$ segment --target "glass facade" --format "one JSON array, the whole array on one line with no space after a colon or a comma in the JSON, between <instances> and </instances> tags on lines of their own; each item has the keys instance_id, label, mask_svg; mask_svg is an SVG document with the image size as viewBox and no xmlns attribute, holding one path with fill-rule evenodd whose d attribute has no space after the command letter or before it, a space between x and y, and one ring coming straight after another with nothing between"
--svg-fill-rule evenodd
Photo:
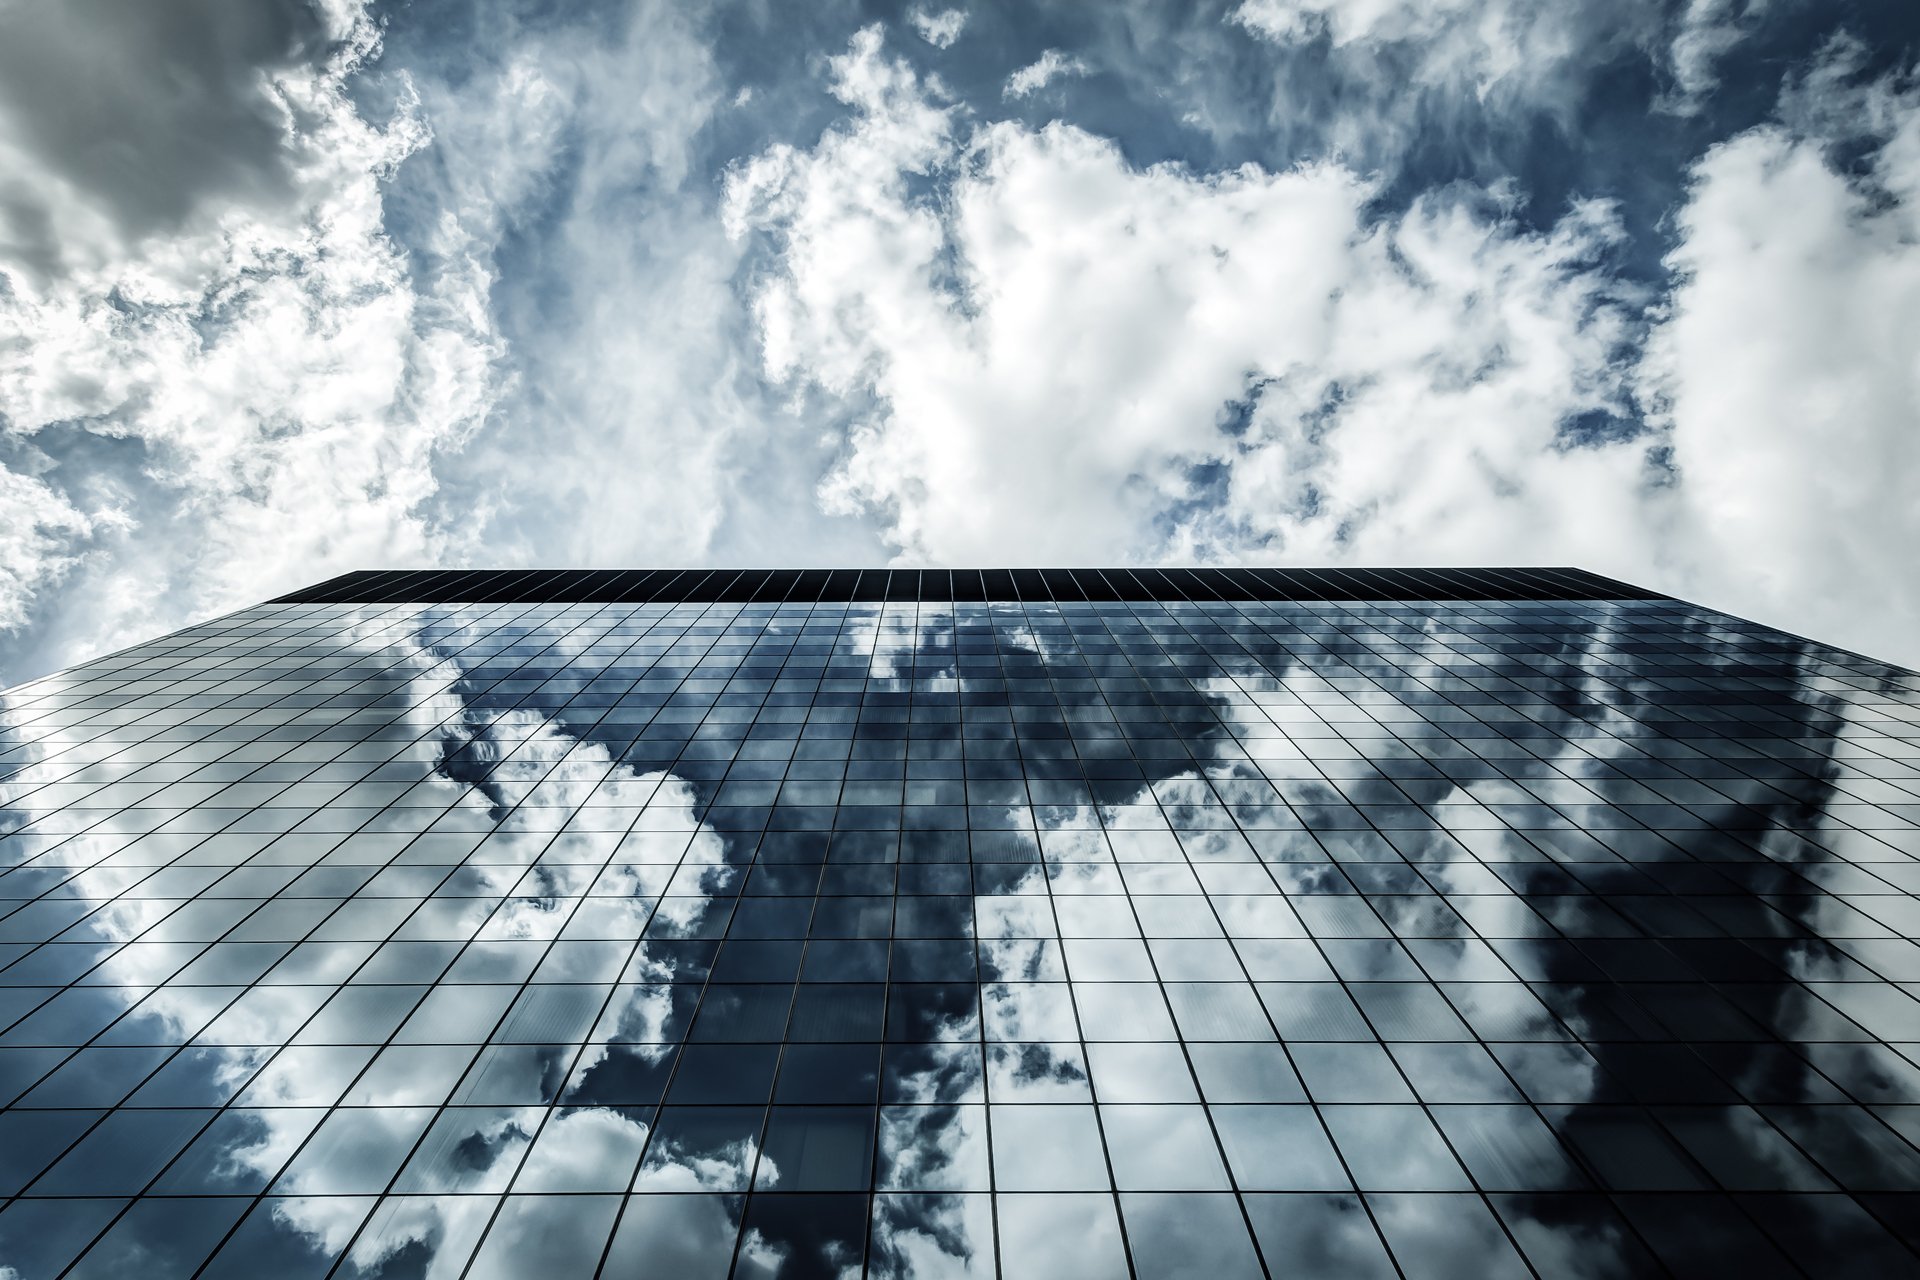
<instances>
[{"instance_id":1,"label":"glass facade","mask_svg":"<svg viewBox=\"0 0 1920 1280\"><path fill-rule=\"evenodd\" d=\"M1920 1269L1920 676L1572 570L1431 573L1139 572L355 574L0 694L0 1277L927 1277L1917 1275Z\"/></svg>"}]
</instances>

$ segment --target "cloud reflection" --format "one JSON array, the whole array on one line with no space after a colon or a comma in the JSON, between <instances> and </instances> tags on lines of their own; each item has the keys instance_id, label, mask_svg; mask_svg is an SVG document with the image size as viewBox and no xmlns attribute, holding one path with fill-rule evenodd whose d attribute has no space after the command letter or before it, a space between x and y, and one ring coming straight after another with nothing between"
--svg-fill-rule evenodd
<instances>
[{"instance_id":1,"label":"cloud reflection","mask_svg":"<svg viewBox=\"0 0 1920 1280\"><path fill-rule=\"evenodd\" d=\"M512 627L484 607L350 618L328 678L286 711L360 735L324 763L285 770L219 746L146 794L138 774L61 783L99 764L77 724L21 748L6 847L36 892L4 918L21 1012L1 1047L24 1066L17 1149L52 1148L21 1176L20 1222L50 1195L233 1197L233 1230L210 1275L320 1268L361 1276L510 1275L562 1265L720 1276L1113 1274L1129 1249L1142 1270L1376 1269L1416 1256L1449 1273L1640 1274L1660 1237L1594 1193L1807 1195L1913 1186L1920 1168L1900 1129L1920 1075L1896 1050L1911 1001L1875 973L1904 964L1905 898L1855 860L1877 790L1856 749L1876 730L1807 646L1751 651L1696 620L1666 626L1693 645L1690 670L1622 648L1645 615L1597 604L1541 639L1420 644L1438 624L1356 607L1337 629L1307 607L1274 608L1259 628L1223 609L1134 624L1176 668L1095 680L1092 611L874 608L832 635L831 656L867 673L793 720L774 687L695 695L700 658L655 654L674 763L576 697L591 678L508 676L537 654L560 671L608 666L575 619ZM91 1265L184 1243L190 1226L141 1209L113 1222ZM1741 671L1740 697L1674 701L1723 667ZM1700 746L1734 714L1763 716L1769 733ZM825 767L788 801L784 769ZM997 676L969 669L990 647Z\"/></svg>"}]
</instances>

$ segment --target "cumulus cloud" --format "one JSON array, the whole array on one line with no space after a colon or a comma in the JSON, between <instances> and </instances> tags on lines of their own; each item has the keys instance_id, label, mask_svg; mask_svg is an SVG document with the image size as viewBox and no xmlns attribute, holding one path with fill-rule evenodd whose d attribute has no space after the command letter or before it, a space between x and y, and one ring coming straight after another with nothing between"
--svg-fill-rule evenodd
<instances>
[{"instance_id":1,"label":"cumulus cloud","mask_svg":"<svg viewBox=\"0 0 1920 1280\"><path fill-rule=\"evenodd\" d=\"M767 420L733 281L739 253L715 217L716 189L699 166L694 140L725 97L707 45L683 8L659 2L630 11L520 17L512 5L491 6L480 45L410 47L407 65L384 68L379 32L356 5L323 6L301 36L234 37L229 66L178 108L184 133L219 116L252 123L215 134L180 209L128 208L121 187L90 188L59 162L29 156L7 180L51 211L52 248L14 234L0 250L0 385L5 484L20 497L0 535L21 552L0 578L0 625L29 626L15 659L28 668L67 661L352 567L460 562L637 563L702 560L734 501L739 459ZM129 90L99 106L98 146L137 152L150 141ZM0 100L0 146L22 147L58 100ZM185 42L215 43L222 7L211 0L175 11ZM203 73L163 40L149 78ZM63 576L59 609L35 606Z\"/></svg>"},{"instance_id":2,"label":"cumulus cloud","mask_svg":"<svg viewBox=\"0 0 1920 1280\"><path fill-rule=\"evenodd\" d=\"M1490 198L1434 197L1398 219L1370 217L1371 183L1337 164L1199 175L1177 167L1132 168L1110 142L1066 125L973 127L868 33L833 67L834 89L855 112L809 151L772 150L733 175L734 226L773 237L781 260L757 296L768 374L847 406L850 446L824 489L828 503L879 512L903 555L949 562L1216 554L1254 549L1297 557L1502 558L1521 544L1540 554L1616 562L1646 480L1644 446L1609 435L1588 442L1573 424L1626 411L1615 359L1633 329L1633 306L1602 265L1618 231L1604 205L1583 206L1546 236L1519 230ZM924 174L944 183L939 200L918 195Z\"/></svg>"},{"instance_id":3,"label":"cumulus cloud","mask_svg":"<svg viewBox=\"0 0 1920 1280\"><path fill-rule=\"evenodd\" d=\"M944 49L953 45L961 34L968 20L968 14L963 9L951 8L936 12L917 7L909 15L910 23L922 38L937 48Z\"/></svg>"},{"instance_id":4,"label":"cumulus cloud","mask_svg":"<svg viewBox=\"0 0 1920 1280\"><path fill-rule=\"evenodd\" d=\"M1021 98L1028 97L1058 79L1086 75L1090 69L1078 58L1069 56L1056 49L1048 49L1034 62L1017 70L1007 81L1003 92L1006 98Z\"/></svg>"},{"instance_id":5,"label":"cumulus cloud","mask_svg":"<svg viewBox=\"0 0 1920 1280\"><path fill-rule=\"evenodd\" d=\"M1513 218L1508 189L1430 191L1401 212L1381 211L1375 180L1336 163L1210 173L1129 163L1113 142L1068 125L981 124L866 32L831 67L831 89L851 110L811 148L772 148L736 170L728 183L731 226L773 250L755 297L765 372L847 431L843 455L820 489L826 506L877 518L903 559L939 562L1240 559L1368 563L1577 562L1911 661L1917 596L1902 557L1920 536L1907 493L1915 480L1916 362L1902 335L1920 326L1920 123L1912 86L1849 79L1842 50L1783 99L1783 121L1740 135L1701 158L1678 226L1671 297L1628 282L1615 263L1625 233L1608 203L1583 201L1542 232Z\"/></svg>"},{"instance_id":6,"label":"cumulus cloud","mask_svg":"<svg viewBox=\"0 0 1920 1280\"><path fill-rule=\"evenodd\" d=\"M1843 42L1790 85L1777 120L1706 151L1667 221L1671 291L1626 232L1652 215L1580 190L1544 218L1527 208L1526 173L1421 190L1418 146L1503 156L1487 130L1576 121L1596 74L1653 60L1660 107L1693 112L1771 9L1757 0L1534 7L1503 0L1250 0L1195 16L1125 20L1112 40L1016 45L1028 66L973 81L979 113L861 31L827 77L845 117L822 132L785 119L802 90L740 84L701 14L669 1L553 12L514 0L476 0L471 40L393 23L388 45L356 2L82 4L0 11L0 616L16 677L349 567L467 560L590 564L867 557L877 530L899 556L949 561L1221 558L1398 562L1572 560L1900 657L1916 613L1891 549L1911 542L1913 368L1897 337L1912 325L1916 89L1868 74ZM1126 95L1129 40L1162 51L1167 111L1279 84L1214 134L1265 128L1267 165L1187 167L1126 123L992 121L1064 76L1113 69L1100 88ZM909 12L920 55L959 39L965 9Z\"/></svg>"},{"instance_id":7,"label":"cumulus cloud","mask_svg":"<svg viewBox=\"0 0 1920 1280\"><path fill-rule=\"evenodd\" d=\"M1920 330L1920 87L1896 77L1863 82L1857 74L1860 49L1843 41L1786 93L1782 120L1717 145L1694 166L1690 196L1677 218L1680 239L1668 262L1680 281L1648 346L1643 372L1651 404L1669 428L1692 523L1685 540L1694 561L1683 581L1710 601L1881 655L1917 661L1920 597L1911 551L1920 544L1920 430L1920 353L1911 336Z\"/></svg>"},{"instance_id":8,"label":"cumulus cloud","mask_svg":"<svg viewBox=\"0 0 1920 1280\"><path fill-rule=\"evenodd\" d=\"M61 582L78 558L73 545L91 533L94 522L63 495L34 476L19 474L0 466L0 628L17 628L24 623L38 593Z\"/></svg>"},{"instance_id":9,"label":"cumulus cloud","mask_svg":"<svg viewBox=\"0 0 1920 1280\"><path fill-rule=\"evenodd\" d=\"M255 65L246 93L264 100L228 112L274 123L278 145L265 160L240 147L220 162L233 171L255 160L262 176L241 195L214 193L190 213L128 206L127 193L52 164L14 169L13 186L80 213L52 256L28 246L0 254L0 420L16 454L24 441L44 460L31 477L9 471L7 487L35 501L9 519L8 541L24 554L8 568L6 620L18 625L27 591L76 570L63 625L67 657L120 643L351 565L438 558L447 544L418 510L434 489L433 454L460 439L487 410L495 345L481 305L485 280L451 270L425 295L414 288L404 257L384 232L382 182L427 137L416 116L404 110L386 125L364 119L345 95L346 80L377 50L375 29L362 14L339 13L317 58ZM96 146L139 148L147 125L129 102L101 107ZM5 134L17 144L58 101L7 102ZM196 99L191 119L218 112Z\"/></svg>"}]
</instances>

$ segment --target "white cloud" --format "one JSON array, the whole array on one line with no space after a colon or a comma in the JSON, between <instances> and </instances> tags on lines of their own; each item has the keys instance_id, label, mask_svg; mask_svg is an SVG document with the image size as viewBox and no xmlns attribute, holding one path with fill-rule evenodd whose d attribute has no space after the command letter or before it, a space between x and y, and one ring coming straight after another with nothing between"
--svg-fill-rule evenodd
<instances>
[{"instance_id":1,"label":"white cloud","mask_svg":"<svg viewBox=\"0 0 1920 1280\"><path fill-rule=\"evenodd\" d=\"M1336 164L1198 174L1176 166L1131 167L1112 143L1064 124L978 126L866 33L832 67L834 89L853 113L810 149L770 149L731 176L729 214L737 234L765 236L776 263L756 284L764 368L813 411L845 423L846 449L820 491L827 506L878 518L903 559L952 563L1224 558L1365 563L1574 562L1912 662L1920 592L1907 559L1920 534L1912 493L1920 466L1920 365L1904 335L1920 329L1920 94L1888 83L1852 88L1842 69L1813 76L1784 101L1789 123L1739 136L1699 162L1673 262L1681 281L1666 305L1621 281L1608 262L1623 234L1606 204L1580 204L1547 233L1529 232L1503 212L1501 191L1430 193L1399 214L1376 213L1371 182ZM1865 177L1844 177L1827 148L1841 125L1872 140Z\"/></svg>"},{"instance_id":2,"label":"white cloud","mask_svg":"<svg viewBox=\"0 0 1920 1280\"><path fill-rule=\"evenodd\" d=\"M1769 6L1771 0L1688 0L1666 46L1667 67L1673 82L1673 91L1661 104L1671 109L1689 113L1698 109L1707 94L1718 85L1718 61L1749 36Z\"/></svg>"},{"instance_id":3,"label":"white cloud","mask_svg":"<svg viewBox=\"0 0 1920 1280\"><path fill-rule=\"evenodd\" d=\"M1004 96L1008 98L1026 98L1059 78L1088 75L1091 69L1078 58L1066 55L1057 49L1048 49L1034 62L1014 72L1005 85Z\"/></svg>"},{"instance_id":4,"label":"white cloud","mask_svg":"<svg viewBox=\"0 0 1920 1280\"><path fill-rule=\"evenodd\" d=\"M74 506L65 496L34 476L19 474L0 465L0 628L17 628L25 622L39 592L59 584L80 558L76 544L92 532L96 520Z\"/></svg>"},{"instance_id":5,"label":"white cloud","mask_svg":"<svg viewBox=\"0 0 1920 1280\"><path fill-rule=\"evenodd\" d=\"M383 70L374 26L351 5L331 16L332 53L228 77L264 102L198 113L248 122L219 174L253 163L265 176L203 185L200 205L167 218L86 186L42 159L13 165L3 207L56 209L57 241L0 250L0 404L9 437L41 445L5 482L36 504L10 510L3 535L21 554L0 578L0 625L32 625L22 666L62 663L350 568L421 563L683 563L701 560L735 503L734 487L768 421L734 282L739 252L715 218L716 191L697 164L695 137L726 99L693 16L660 2L629 12L614 29L597 19L520 25L507 11L490 15L485 43ZM400 106L392 124L371 123L346 92L381 89ZM12 127L0 99L0 151L32 130ZM66 573L71 583L52 608L46 586ZM270 148L254 138L261 118L275 125Z\"/></svg>"},{"instance_id":6,"label":"white cloud","mask_svg":"<svg viewBox=\"0 0 1920 1280\"><path fill-rule=\"evenodd\" d=\"M965 10L958 8L951 8L936 12L922 8L917 8L909 13L909 21L921 38L937 48L944 49L954 45L967 23L969 16Z\"/></svg>"},{"instance_id":7,"label":"white cloud","mask_svg":"<svg viewBox=\"0 0 1920 1280\"><path fill-rule=\"evenodd\" d=\"M850 118L807 146L772 146L733 167L720 214L702 150L728 96L696 18L663 1L604 24L499 20L486 46L352 81L377 53L373 26L344 0L302 25L264 23L206 78L232 100L168 99L165 131L128 127L133 141L209 130L177 159L199 182L152 189L50 149L60 132L17 77L0 99L0 625L31 630L28 663L65 660L353 566L429 561L694 562L760 541L760 557L821 555L820 530L877 523L901 555L949 561L1223 557L1425 562L1568 559L1910 658L1917 605L1896 549L1912 543L1914 371L1898 336L1917 325L1915 90L1858 83L1843 47L1786 95L1782 123L1735 137L1701 159L1676 227L1678 283L1638 364L1652 300L1620 284L1609 263L1623 233L1606 203L1579 204L1543 233L1513 219L1508 189L1447 188L1383 215L1372 165L1440 102L1576 102L1577 70L1643 46L1670 63L1678 110L1711 85L1718 57L1764 16L1760 4L1537 8L1496 0L1248 0L1235 16L1274 50L1329 49L1364 81L1415 93L1360 98L1329 125L1329 161L1284 170L1135 167L1116 143L1066 124L982 126L865 31L831 68ZM1018 97L1086 66L1052 49L1004 87ZM839 454L818 495L839 525L804 509L822 427ZM959 8L910 18L924 39L945 48L966 20ZM40 18L50 65L84 45L61 19ZM354 107L370 80L402 105L385 125ZM181 22L225 14L231 0L192 0ZM92 117L114 119L111 84L89 88Z\"/></svg>"},{"instance_id":8,"label":"white cloud","mask_svg":"<svg viewBox=\"0 0 1920 1280\"><path fill-rule=\"evenodd\" d=\"M429 296L413 289L404 258L383 232L382 179L426 137L416 117L403 113L386 127L363 120L344 93L347 77L377 49L371 22L354 17L326 58L267 71L263 90L279 111L284 192L259 202L228 198L134 239L89 236L113 211L49 166L16 172L83 214L51 270L39 259L0 255L0 398L9 435L55 452L73 441L118 441L131 450L116 473L108 444L90 444L75 465L47 466L35 480L34 535L9 534L23 554L8 571L16 607L0 616L19 624L19 593L58 576L86 554L61 612L68 660L353 566L440 558L447 543L422 517L436 451L458 442L487 409L495 348L482 303L487 283L470 269L445 272Z\"/></svg>"},{"instance_id":9,"label":"white cloud","mask_svg":"<svg viewBox=\"0 0 1920 1280\"><path fill-rule=\"evenodd\" d=\"M942 561L1061 561L1262 551L1309 558L1452 560L1550 556L1621 565L1624 541L1641 536L1642 444L1568 447L1558 432L1573 416L1626 408L1615 360L1633 311L1598 263L1618 234L1604 206L1581 208L1549 236L1523 233L1487 202L1435 198L1392 220L1369 218L1370 183L1336 165L1198 175L1176 167L1131 168L1111 143L1060 123L1035 131L1010 123L974 130L867 36L834 65L835 90L857 113L811 151L773 150L733 175L734 225L771 235L782 256L758 296L768 374L839 404L850 422L849 449L824 490L830 505L879 513L904 556ZM917 197L916 175L933 173L946 184L939 199ZM1203 493L1212 468L1226 479Z\"/></svg>"},{"instance_id":10,"label":"white cloud","mask_svg":"<svg viewBox=\"0 0 1920 1280\"><path fill-rule=\"evenodd\" d=\"M1853 50L1842 45L1785 98L1785 122L1749 131L1712 149L1697 163L1670 264L1680 278L1643 365L1649 391L1669 424L1691 523L1686 539L1695 564L1682 583L1711 602L1882 656L1920 662L1920 580L1912 558L1920 539L1920 357L1912 336L1920 331L1920 90L1891 79L1863 85L1853 79ZM1845 173L1830 149L1839 143L1855 151L1859 160Z\"/></svg>"},{"instance_id":11,"label":"white cloud","mask_svg":"<svg viewBox=\"0 0 1920 1280\"><path fill-rule=\"evenodd\" d=\"M696 138L729 98L703 38L683 6L660 2L635 7L611 33L604 22L503 24L491 35L497 59L462 56L446 69L413 72L436 147L401 183L442 214L458 258L478 261L501 281L489 299L518 379L467 451L441 468L448 522L478 510L470 522L492 561L570 564L688 563L702 560L735 502L734 488L768 419L746 351L748 320L734 289L739 253L715 217L715 189L697 163Z\"/></svg>"},{"instance_id":12,"label":"white cloud","mask_svg":"<svg viewBox=\"0 0 1920 1280\"><path fill-rule=\"evenodd\" d=\"M1232 13L1232 20L1273 41L1291 43L1325 37L1337 46L1368 41L1430 40L1447 35L1476 37L1482 53L1496 70L1510 69L1518 64L1520 15L1501 0L1429 0L1425 4L1404 0L1246 0ZM1446 52L1456 57L1462 50L1455 48Z\"/></svg>"}]
</instances>

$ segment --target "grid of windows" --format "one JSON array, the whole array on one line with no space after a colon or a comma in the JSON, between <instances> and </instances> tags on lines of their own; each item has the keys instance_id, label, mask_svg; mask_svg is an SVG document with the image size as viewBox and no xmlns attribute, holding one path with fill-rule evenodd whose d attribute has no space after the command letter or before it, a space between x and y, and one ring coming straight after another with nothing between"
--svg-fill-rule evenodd
<instances>
[{"instance_id":1,"label":"grid of windows","mask_svg":"<svg viewBox=\"0 0 1920 1280\"><path fill-rule=\"evenodd\" d=\"M276 602L0 694L0 1275L297 1277L1574 1275L1920 1273L1920 677L1671 599L945 600L862 601Z\"/></svg>"}]
</instances>

